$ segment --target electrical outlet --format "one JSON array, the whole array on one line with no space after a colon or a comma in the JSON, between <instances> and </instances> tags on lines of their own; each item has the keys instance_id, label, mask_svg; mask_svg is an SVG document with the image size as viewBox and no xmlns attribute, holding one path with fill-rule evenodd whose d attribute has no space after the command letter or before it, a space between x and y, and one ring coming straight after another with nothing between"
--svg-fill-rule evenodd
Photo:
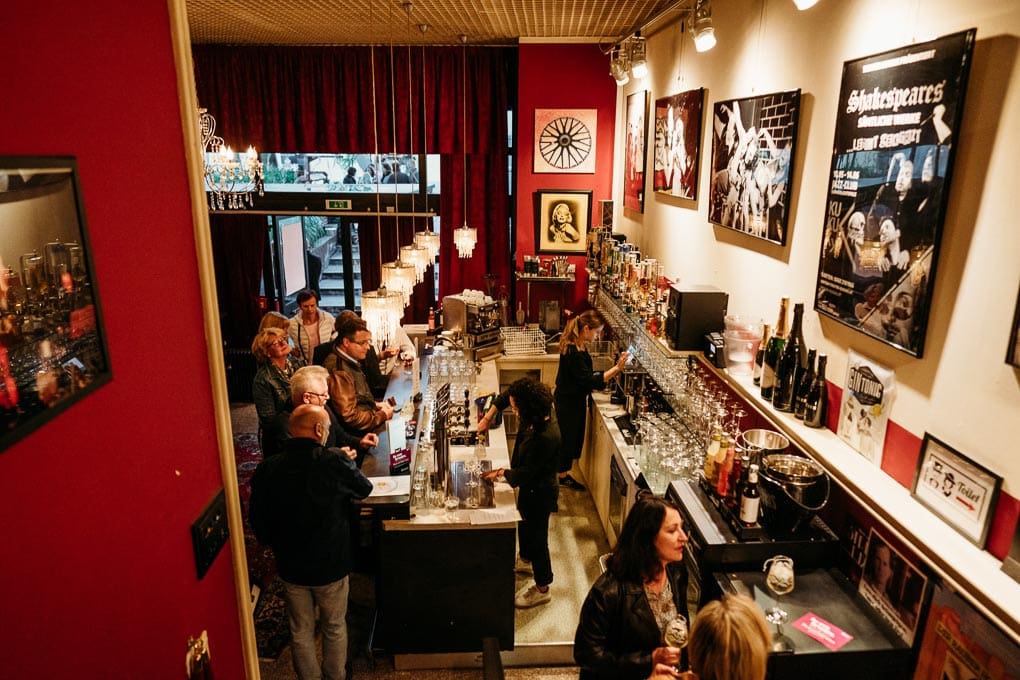
<instances>
[{"instance_id":1,"label":"electrical outlet","mask_svg":"<svg viewBox=\"0 0 1020 680\"><path fill-rule=\"evenodd\" d=\"M222 487L196 521L192 524L191 529L198 579L203 578L221 549L229 537L224 491Z\"/></svg>"}]
</instances>

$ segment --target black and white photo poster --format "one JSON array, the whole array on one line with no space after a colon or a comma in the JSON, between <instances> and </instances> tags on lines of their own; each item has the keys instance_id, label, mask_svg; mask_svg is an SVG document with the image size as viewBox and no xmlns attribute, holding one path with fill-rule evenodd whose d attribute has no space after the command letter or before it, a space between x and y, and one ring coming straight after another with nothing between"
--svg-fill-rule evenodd
<instances>
[{"instance_id":1,"label":"black and white photo poster","mask_svg":"<svg viewBox=\"0 0 1020 680\"><path fill-rule=\"evenodd\" d=\"M655 103L654 135L653 184L654 191L692 200L697 199L697 189L704 89L696 89L658 99Z\"/></svg>"},{"instance_id":2,"label":"black and white photo poster","mask_svg":"<svg viewBox=\"0 0 1020 680\"><path fill-rule=\"evenodd\" d=\"M937 255L975 35L974 29L845 63L839 100L815 302L815 310L918 357L922 355Z\"/></svg>"},{"instance_id":3,"label":"black and white photo poster","mask_svg":"<svg viewBox=\"0 0 1020 680\"><path fill-rule=\"evenodd\" d=\"M800 89L740 99L716 102L713 108L712 174L709 213L709 221L762 239L785 245L788 219L788 196L793 173L793 163L800 106Z\"/></svg>"}]
</instances>

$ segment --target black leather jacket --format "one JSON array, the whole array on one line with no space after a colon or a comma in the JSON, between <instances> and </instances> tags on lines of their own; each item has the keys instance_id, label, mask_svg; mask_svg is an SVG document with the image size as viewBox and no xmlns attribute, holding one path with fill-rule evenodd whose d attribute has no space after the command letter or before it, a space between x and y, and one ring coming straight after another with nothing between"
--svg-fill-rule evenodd
<instances>
[{"instance_id":1,"label":"black leather jacket","mask_svg":"<svg viewBox=\"0 0 1020 680\"><path fill-rule=\"evenodd\" d=\"M609 572L605 572L593 585L583 604L574 643L574 658L581 668L580 675L581 680L603 678L642 680L649 677L653 669L652 650L663 645L661 634L641 584L619 581ZM667 565L667 572L678 613L687 617L686 595L688 578L686 566L681 562Z\"/></svg>"}]
</instances>

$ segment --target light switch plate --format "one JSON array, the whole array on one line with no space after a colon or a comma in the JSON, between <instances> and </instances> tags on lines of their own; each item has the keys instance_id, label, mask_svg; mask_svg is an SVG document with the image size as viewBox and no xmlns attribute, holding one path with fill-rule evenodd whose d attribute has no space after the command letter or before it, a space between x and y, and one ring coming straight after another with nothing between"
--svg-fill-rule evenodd
<instances>
[{"instance_id":1,"label":"light switch plate","mask_svg":"<svg viewBox=\"0 0 1020 680\"><path fill-rule=\"evenodd\" d=\"M221 549L229 537L229 531L227 519L224 490L221 488L217 494L192 525L191 529L198 579L203 578Z\"/></svg>"}]
</instances>

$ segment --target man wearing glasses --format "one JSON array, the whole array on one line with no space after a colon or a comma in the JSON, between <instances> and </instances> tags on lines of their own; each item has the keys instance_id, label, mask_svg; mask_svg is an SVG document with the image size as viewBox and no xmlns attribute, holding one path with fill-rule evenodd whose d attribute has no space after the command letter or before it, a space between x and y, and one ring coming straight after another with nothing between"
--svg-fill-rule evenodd
<instances>
[{"instance_id":1,"label":"man wearing glasses","mask_svg":"<svg viewBox=\"0 0 1020 680\"><path fill-rule=\"evenodd\" d=\"M373 431L360 436L348 429L334 411L329 403L328 381L330 374L328 370L322 366L305 366L295 372L291 380L291 396L294 407L306 404L322 406L330 416L330 431L325 447L349 447L357 452L356 461L359 468L368 450L378 445L379 438Z\"/></svg>"},{"instance_id":2,"label":"man wearing glasses","mask_svg":"<svg viewBox=\"0 0 1020 680\"><path fill-rule=\"evenodd\" d=\"M328 381L329 403L347 428L360 436L378 430L384 422L393 417L393 408L385 402L375 402L361 363L367 356L371 342L371 336L364 321L354 313L342 313L336 321L337 336L330 352L323 361L323 366L331 372Z\"/></svg>"}]
</instances>

